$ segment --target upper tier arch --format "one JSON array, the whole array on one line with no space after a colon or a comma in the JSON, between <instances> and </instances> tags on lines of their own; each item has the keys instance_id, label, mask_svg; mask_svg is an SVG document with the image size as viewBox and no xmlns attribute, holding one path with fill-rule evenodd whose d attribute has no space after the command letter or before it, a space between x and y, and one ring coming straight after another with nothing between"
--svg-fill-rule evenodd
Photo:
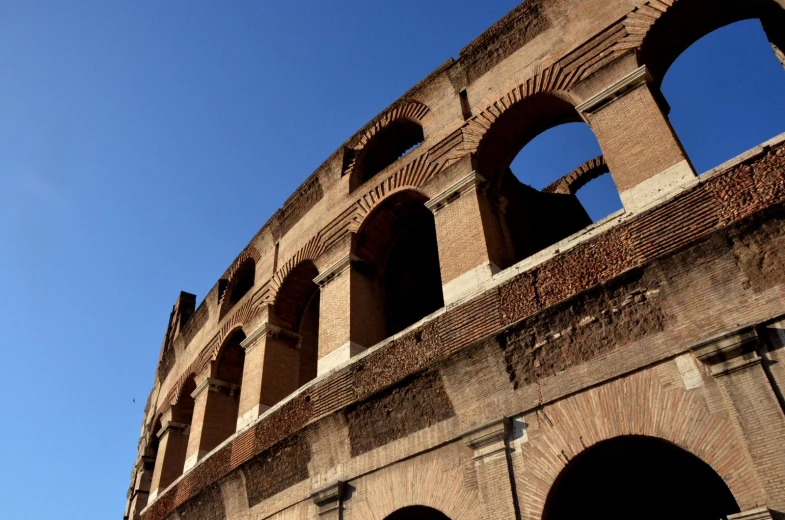
<instances>
[{"instance_id":1,"label":"upper tier arch","mask_svg":"<svg viewBox=\"0 0 785 520\"><path fill-rule=\"evenodd\" d=\"M772 39L776 32L785 33L785 8L776 0L674 0L670 2L662 2L649 0L632 12L625 21L629 34L625 40L631 43L638 41L637 56L640 65L646 65L657 85L661 83L669 68L686 49L706 35L729 24L748 19L760 19ZM785 37L779 36L779 46L785 41Z\"/></svg>"},{"instance_id":2,"label":"upper tier arch","mask_svg":"<svg viewBox=\"0 0 785 520\"><path fill-rule=\"evenodd\" d=\"M390 165L407 152L425 140L425 127L431 111L425 104L415 101L407 101L387 111L373 124L361 133L354 144L346 148L344 152L342 175L349 177L350 191L354 190Z\"/></svg>"}]
</instances>

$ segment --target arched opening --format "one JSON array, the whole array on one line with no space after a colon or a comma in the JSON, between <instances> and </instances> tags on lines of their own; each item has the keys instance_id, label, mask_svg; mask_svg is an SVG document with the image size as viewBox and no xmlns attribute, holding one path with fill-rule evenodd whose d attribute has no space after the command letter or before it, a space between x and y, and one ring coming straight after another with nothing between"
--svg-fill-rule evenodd
<instances>
[{"instance_id":1,"label":"arched opening","mask_svg":"<svg viewBox=\"0 0 785 520\"><path fill-rule=\"evenodd\" d=\"M230 298L229 298L232 305L240 301L241 298L253 287L255 279L255 263L251 258L243 262L238 268L235 274L235 278L234 285L231 289Z\"/></svg>"},{"instance_id":2,"label":"arched opening","mask_svg":"<svg viewBox=\"0 0 785 520\"><path fill-rule=\"evenodd\" d=\"M422 126L413 120L402 118L391 122L370 139L354 158L351 183L351 190L357 188L406 154L424 141L424 135Z\"/></svg>"},{"instance_id":3,"label":"arched opening","mask_svg":"<svg viewBox=\"0 0 785 520\"><path fill-rule=\"evenodd\" d=\"M256 265L254 259L248 258L239 265L227 287L223 290L226 292L219 296L221 303L219 315L222 319L230 309L237 303L253 288L255 281L255 273ZM226 279L220 280L226 285Z\"/></svg>"},{"instance_id":4,"label":"arched opening","mask_svg":"<svg viewBox=\"0 0 785 520\"><path fill-rule=\"evenodd\" d=\"M385 520L450 520L448 516L436 509L424 506L415 505L417 506L410 506L399 509L386 517Z\"/></svg>"},{"instance_id":5,"label":"arched opening","mask_svg":"<svg viewBox=\"0 0 785 520\"><path fill-rule=\"evenodd\" d=\"M179 398L171 410L171 422L166 423L155 433L160 436L156 464L162 464L157 488L162 490L167 487L183 473L187 451L190 427L192 421L194 409L194 400L191 394L197 389L193 374L186 379L180 390Z\"/></svg>"},{"instance_id":6,"label":"arched opening","mask_svg":"<svg viewBox=\"0 0 785 520\"><path fill-rule=\"evenodd\" d=\"M640 49L639 62L648 68L667 103L670 120L697 172L704 172L785 131L785 71L777 55L785 42L785 10L772 0L746 0L742 2L730 0L681 0L668 9L651 28Z\"/></svg>"},{"instance_id":7,"label":"arched opening","mask_svg":"<svg viewBox=\"0 0 785 520\"><path fill-rule=\"evenodd\" d=\"M358 233L354 254L362 260L362 268L374 287L373 293L383 301L383 305L369 304L366 308L365 322L375 330L368 344L375 343L408 327L429 314L444 306L434 217L431 211L425 207L426 196L414 191L405 191L393 195L384 201L367 217Z\"/></svg>"},{"instance_id":8,"label":"arched opening","mask_svg":"<svg viewBox=\"0 0 785 520\"><path fill-rule=\"evenodd\" d=\"M236 430L239 408L239 399L243 375L245 356L245 351L241 345L246 336L242 330L238 329L229 335L220 349L212 369L210 388L204 396L205 402L204 415L198 449L199 454L209 452L233 434Z\"/></svg>"},{"instance_id":9,"label":"arched opening","mask_svg":"<svg viewBox=\"0 0 785 520\"><path fill-rule=\"evenodd\" d=\"M583 122L571 101L559 93L540 93L525 98L508 109L494 122L480 142L477 154L477 170L497 189L503 202L503 215L501 221L509 240L513 261L519 261L547 247L622 208L619 195L607 170L572 190L552 188L580 169L589 161L601 155L600 147L591 129ZM585 200L591 211L590 215L580 200ZM579 200L575 192L585 185Z\"/></svg>"},{"instance_id":10,"label":"arched opening","mask_svg":"<svg viewBox=\"0 0 785 520\"><path fill-rule=\"evenodd\" d=\"M717 520L739 511L734 497L720 476L707 464L697 457L673 444L657 438L641 436L622 436L598 443L572 459L557 478L548 495L543 514L543 520L640 519L683 518L693 520Z\"/></svg>"},{"instance_id":11,"label":"arched opening","mask_svg":"<svg viewBox=\"0 0 785 520\"><path fill-rule=\"evenodd\" d=\"M312 261L304 261L296 266L287 276L280 287L274 303L271 322L281 330L269 339L265 348L264 372L262 379L262 406L272 406L317 376L319 305L319 290L314 280L319 273Z\"/></svg>"}]
</instances>

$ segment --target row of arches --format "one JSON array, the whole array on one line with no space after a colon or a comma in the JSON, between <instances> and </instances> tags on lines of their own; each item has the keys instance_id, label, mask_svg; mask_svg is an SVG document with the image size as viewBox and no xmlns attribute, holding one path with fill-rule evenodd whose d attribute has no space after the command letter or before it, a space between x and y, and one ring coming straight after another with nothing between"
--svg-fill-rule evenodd
<instances>
[{"instance_id":1,"label":"row of arches","mask_svg":"<svg viewBox=\"0 0 785 520\"><path fill-rule=\"evenodd\" d=\"M646 65L653 78L651 85L696 170L703 172L782 132L785 119L785 77L782 73L782 49L785 43L776 28L782 28L785 10L774 0L708 2L701 0L679 0L654 22L638 51L638 65ZM484 135L477 151L477 171L501 190L504 195L521 191L512 179L539 190L588 160L602 154L597 138L575 109L576 102L568 91L530 96L506 110ZM350 184L355 189L394 162L400 155L424 139L422 120L399 119L375 134L357 154ZM577 195L591 221L598 221L622 208L622 204L610 173L592 182Z\"/></svg>"},{"instance_id":2,"label":"row of arches","mask_svg":"<svg viewBox=\"0 0 785 520\"><path fill-rule=\"evenodd\" d=\"M425 205L428 197L414 190L405 190L385 199L368 215L358 233L353 250L356 274L364 280L367 295L372 296L359 318L364 322L365 340L371 345L404 329L443 306L442 290L434 215ZM189 455L207 453L235 433L240 413L239 404L244 391L253 391L244 386L244 373L249 369L243 344L248 335L241 327L227 335L209 367L209 375L204 384L212 389L201 409L196 404L199 393L196 374L191 374L182 384L170 413L170 421L180 429L168 435L170 439L177 438L177 443L166 447L165 459L156 463L162 466L158 484L162 490L181 475L189 463ZM282 282L269 311L268 326L275 329L274 338L265 344L260 402L262 409L270 408L316 377L319 345L321 291L315 280L320 274L312 260L304 260L291 269ZM246 260L238 267L239 279L250 279L254 266L253 260ZM162 433L162 419L158 417L152 429L154 451L157 455L159 447L157 439ZM227 287L227 297L244 285L247 293L252 285L236 283Z\"/></svg>"}]
</instances>

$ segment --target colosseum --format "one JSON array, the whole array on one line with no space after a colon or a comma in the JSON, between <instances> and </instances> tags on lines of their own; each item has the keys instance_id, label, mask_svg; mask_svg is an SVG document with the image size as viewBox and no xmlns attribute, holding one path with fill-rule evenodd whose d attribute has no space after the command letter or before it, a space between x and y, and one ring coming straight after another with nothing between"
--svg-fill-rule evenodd
<instances>
[{"instance_id":1,"label":"colosseum","mask_svg":"<svg viewBox=\"0 0 785 520\"><path fill-rule=\"evenodd\" d=\"M197 307L195 295L181 292L172 309L145 413L125 513L126 520L233 520L572 519L591 518L778 519L785 513L785 133L709 171L696 172L670 122L660 84L669 67L686 48L710 32L740 20L759 19L778 59L785 65L785 0L526 0L361 128L313 172L249 242ZM587 123L603 153L540 191L519 182L509 169L512 159L535 136L566 122ZM583 185L606 173L612 178L624 208L593 223L575 195Z\"/></svg>"}]
</instances>

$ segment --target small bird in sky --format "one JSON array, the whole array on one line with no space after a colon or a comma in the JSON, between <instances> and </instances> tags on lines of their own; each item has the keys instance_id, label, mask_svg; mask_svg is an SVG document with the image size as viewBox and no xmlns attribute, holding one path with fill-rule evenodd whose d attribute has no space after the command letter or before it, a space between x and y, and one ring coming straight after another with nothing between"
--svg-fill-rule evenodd
<instances>
[{"instance_id":1,"label":"small bird in sky","mask_svg":"<svg viewBox=\"0 0 785 520\"><path fill-rule=\"evenodd\" d=\"M135 398L134 398L132 400L135 404Z\"/></svg>"}]
</instances>

